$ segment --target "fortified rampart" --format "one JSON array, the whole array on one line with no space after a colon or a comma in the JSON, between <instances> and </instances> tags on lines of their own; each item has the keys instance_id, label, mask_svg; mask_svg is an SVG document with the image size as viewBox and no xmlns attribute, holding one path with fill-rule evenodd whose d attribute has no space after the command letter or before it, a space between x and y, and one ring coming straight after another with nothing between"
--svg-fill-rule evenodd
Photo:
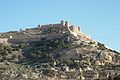
<instances>
[{"instance_id":1,"label":"fortified rampart","mask_svg":"<svg viewBox=\"0 0 120 80\"><path fill-rule=\"evenodd\" d=\"M72 25L67 21L63 21L63 19L60 23L54 24L41 25L38 25L38 29L39 28L42 30L46 29L50 27L67 27L71 29L71 31L75 32L79 32L80 31L80 27L74 26L76 25Z\"/></svg>"},{"instance_id":2,"label":"fortified rampart","mask_svg":"<svg viewBox=\"0 0 120 80\"><path fill-rule=\"evenodd\" d=\"M19 39L8 39L8 42L11 43L17 44L22 43L29 43L37 41L46 40L50 40L59 38L63 38L68 34L50 34L45 36L39 37L26 38L22 39L23 38Z\"/></svg>"},{"instance_id":3,"label":"fortified rampart","mask_svg":"<svg viewBox=\"0 0 120 80\"><path fill-rule=\"evenodd\" d=\"M72 25L69 27L72 32L74 32L79 33L80 31L80 27L77 27L73 25Z\"/></svg>"},{"instance_id":4,"label":"fortified rampart","mask_svg":"<svg viewBox=\"0 0 120 80\"><path fill-rule=\"evenodd\" d=\"M60 33L59 32L56 34L51 34L53 35L49 34L47 36L43 34L39 34L43 31L46 30L50 27L56 27L54 28L59 27L66 27L68 31L72 31L70 32L74 34L75 33L76 34L80 32L80 27L73 25L72 25L67 21L63 21L63 19L60 23L54 24L40 25L37 26L39 27L27 29L25 30L21 30L20 32L8 33L7 35L11 36L12 37L7 37L4 39L0 39L0 43L8 43L6 42L15 43L22 43L26 42L24 43L28 42L39 41L44 37L47 39L53 38L56 37L56 38L61 36L63 35L58 36L54 36Z\"/></svg>"},{"instance_id":5,"label":"fortified rampart","mask_svg":"<svg viewBox=\"0 0 120 80\"><path fill-rule=\"evenodd\" d=\"M11 43L17 44L22 43L27 43L36 41L40 41L41 39L41 37L37 37L35 38L27 38L21 39L23 38L19 39L9 39L8 42Z\"/></svg>"},{"instance_id":6,"label":"fortified rampart","mask_svg":"<svg viewBox=\"0 0 120 80\"><path fill-rule=\"evenodd\" d=\"M53 24L41 25L39 25L37 26L41 28L39 29L47 29L49 27L64 27L68 24L64 21L59 22L61 23Z\"/></svg>"}]
</instances>

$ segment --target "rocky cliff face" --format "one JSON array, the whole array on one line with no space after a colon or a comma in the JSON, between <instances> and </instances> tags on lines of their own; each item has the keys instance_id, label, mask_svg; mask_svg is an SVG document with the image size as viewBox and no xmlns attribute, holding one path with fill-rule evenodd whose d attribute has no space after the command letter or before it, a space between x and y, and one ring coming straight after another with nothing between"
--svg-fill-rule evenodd
<instances>
[{"instance_id":1,"label":"rocky cliff face","mask_svg":"<svg viewBox=\"0 0 120 80\"><path fill-rule=\"evenodd\" d=\"M1 79L5 79L16 80L21 79L30 80L28 79L37 80L61 80L59 79L67 80L71 79L76 80L80 79L81 80L85 80L90 79L88 80L103 79L108 79L106 78L111 77L118 76L120 73L120 65L120 53L116 51L106 48L105 45L96 41L92 40L92 38L79 30L80 29L69 26L59 27L54 27L50 26L45 29L41 30L39 26L39 28L31 29L27 29L27 30L15 33L7 33L7 37L12 35L12 39L11 40L10 45L5 45L1 44L0 49L0 64L6 66L0 66L0 77Z\"/></svg>"}]
</instances>

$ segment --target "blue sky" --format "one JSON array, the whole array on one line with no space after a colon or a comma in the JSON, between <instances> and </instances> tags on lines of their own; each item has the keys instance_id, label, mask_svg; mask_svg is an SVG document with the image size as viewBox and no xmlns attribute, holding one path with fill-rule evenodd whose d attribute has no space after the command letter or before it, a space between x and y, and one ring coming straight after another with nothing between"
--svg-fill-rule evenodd
<instances>
[{"instance_id":1,"label":"blue sky","mask_svg":"<svg viewBox=\"0 0 120 80\"><path fill-rule=\"evenodd\" d=\"M119 45L120 45L120 4L120 0L0 0L0 32L3 32L13 30L19 30L20 28L24 29L26 28L35 27L39 24L56 23L60 21L61 20L67 20L76 25L78 25L81 27L81 31L82 31L90 35L96 40L106 44L108 46L116 50L120 51Z\"/></svg>"}]
</instances>

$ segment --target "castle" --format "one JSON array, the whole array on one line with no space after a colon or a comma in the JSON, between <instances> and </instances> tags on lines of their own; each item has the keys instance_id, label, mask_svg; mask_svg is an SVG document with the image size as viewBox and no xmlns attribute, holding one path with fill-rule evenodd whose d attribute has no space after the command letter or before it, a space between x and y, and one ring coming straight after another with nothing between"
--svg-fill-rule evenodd
<instances>
[{"instance_id":1,"label":"castle","mask_svg":"<svg viewBox=\"0 0 120 80\"><path fill-rule=\"evenodd\" d=\"M71 31L75 32L79 32L80 31L80 27L73 25L72 25L67 21L61 20L61 22L57 24L52 24L42 25L38 25L39 28L43 29L47 29L49 27L68 27L72 30Z\"/></svg>"},{"instance_id":2,"label":"castle","mask_svg":"<svg viewBox=\"0 0 120 80\"><path fill-rule=\"evenodd\" d=\"M68 32L73 35L75 36L79 36L84 38L85 39L90 39L88 35L87 37L84 33L80 32L80 28L81 27L70 24L68 21L65 21L61 20L60 23L54 24L40 25L39 25L35 28L25 29L27 30L13 31L1 34L5 37L4 38L0 38L0 43L8 43L6 42L13 43L20 43L29 42L38 41L45 37L47 39L53 38L54 37L58 37L58 36L60 37L64 34L58 35L57 35L59 32L55 34L46 34L48 35L44 34L41 34L41 32L48 29L49 28L65 28L68 30L65 32ZM64 33L63 31L62 33Z\"/></svg>"}]
</instances>

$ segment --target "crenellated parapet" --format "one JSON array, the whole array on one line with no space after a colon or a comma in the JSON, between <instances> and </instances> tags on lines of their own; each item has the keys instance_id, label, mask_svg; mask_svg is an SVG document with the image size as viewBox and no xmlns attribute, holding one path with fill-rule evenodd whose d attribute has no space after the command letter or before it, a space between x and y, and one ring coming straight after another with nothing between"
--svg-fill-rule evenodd
<instances>
[{"instance_id":1,"label":"crenellated parapet","mask_svg":"<svg viewBox=\"0 0 120 80\"><path fill-rule=\"evenodd\" d=\"M91 38L80 31L80 27L78 26L73 25L71 24L67 21L65 21L61 20L60 23L54 24L38 25L38 27L34 28L26 29L19 32L12 33L8 33L4 34L5 36L5 40L4 38L0 39L0 43L6 43L8 42L13 43L17 43L28 42L37 41L41 40L41 38L46 36L46 39L53 37L52 36L56 37L53 35L61 34L62 35L66 33L69 33L77 37L80 37L84 39L85 40L89 39ZM57 37L59 37L59 36L55 36ZM51 29L53 30L50 30Z\"/></svg>"},{"instance_id":2,"label":"crenellated parapet","mask_svg":"<svg viewBox=\"0 0 120 80\"><path fill-rule=\"evenodd\" d=\"M80 27L73 25L72 25L67 21L61 20L61 22L56 24L50 24L42 25L38 25L38 28L41 28L39 29L44 30L50 27L66 27L71 29L71 31L75 32L79 32L80 31Z\"/></svg>"},{"instance_id":3,"label":"crenellated parapet","mask_svg":"<svg viewBox=\"0 0 120 80\"><path fill-rule=\"evenodd\" d=\"M43 25L39 25L37 26L41 29L46 29L50 27L64 27L68 24L64 23L66 22L62 20L60 23L54 24L49 24Z\"/></svg>"}]
</instances>

